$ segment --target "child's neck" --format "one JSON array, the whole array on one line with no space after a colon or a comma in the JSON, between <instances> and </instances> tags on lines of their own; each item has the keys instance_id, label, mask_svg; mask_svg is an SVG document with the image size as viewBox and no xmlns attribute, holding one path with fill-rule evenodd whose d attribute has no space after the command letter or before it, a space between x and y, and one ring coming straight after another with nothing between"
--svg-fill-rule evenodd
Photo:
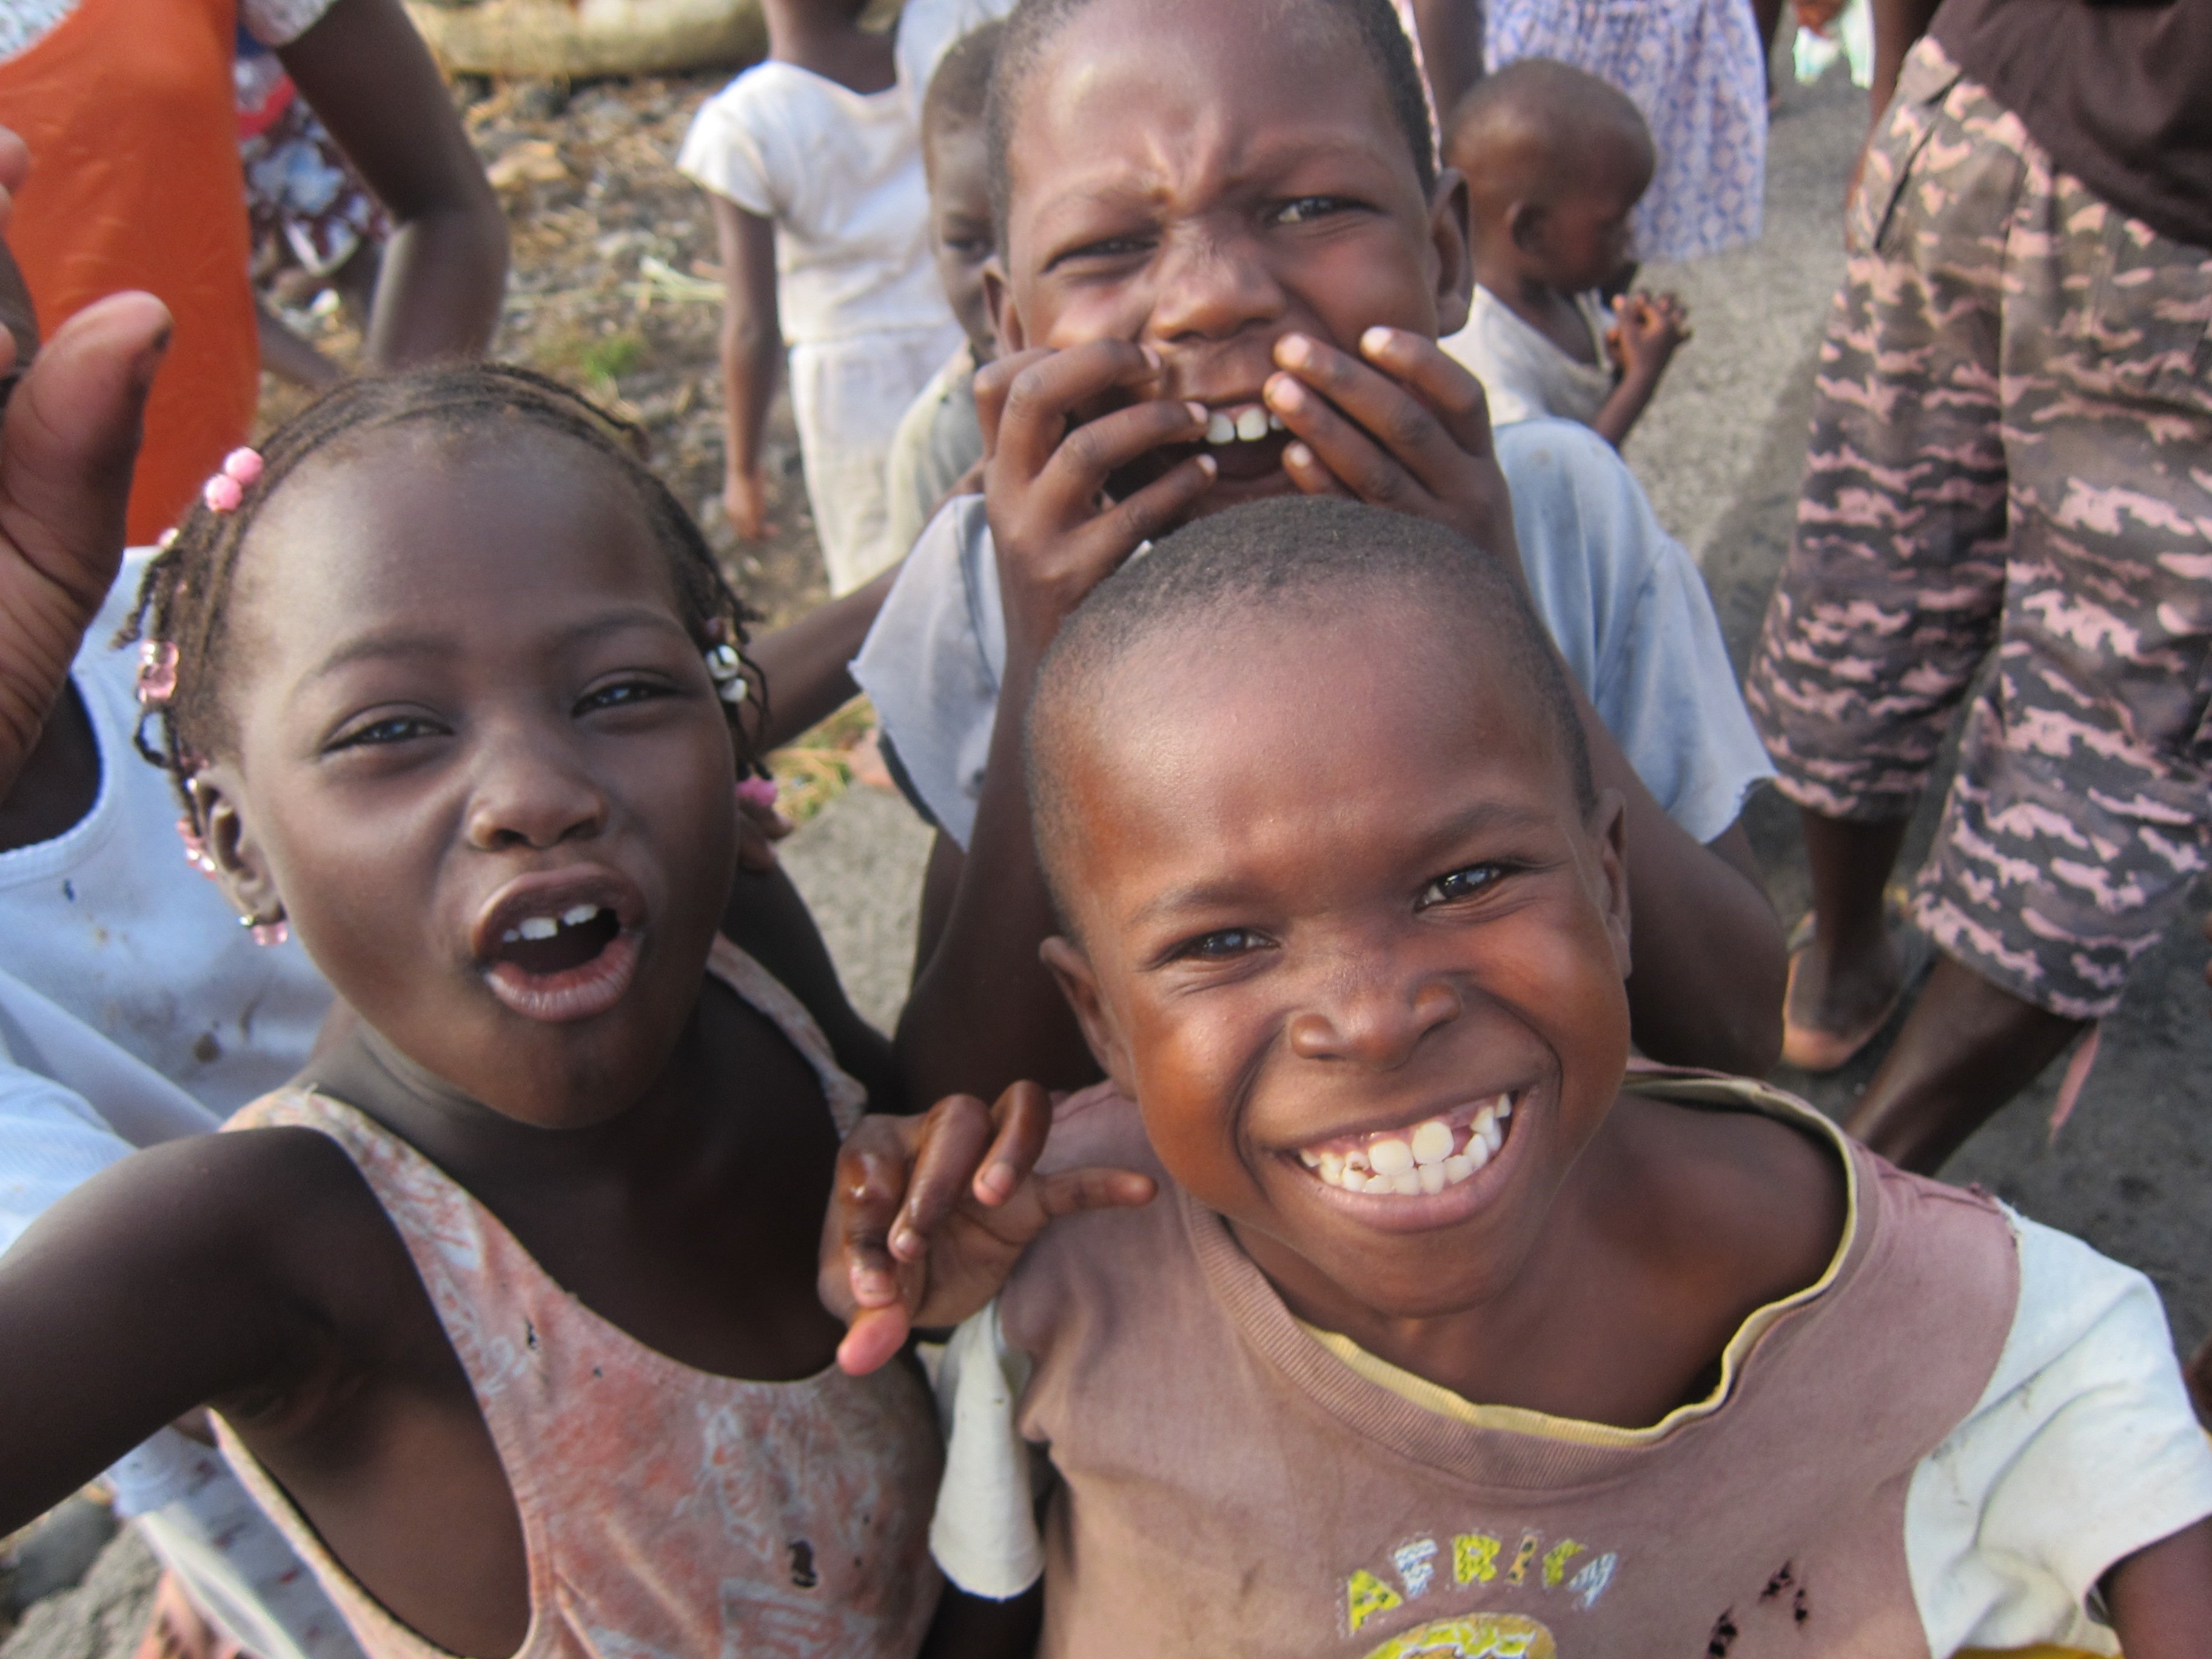
<instances>
[{"instance_id":1,"label":"child's neck","mask_svg":"<svg viewBox=\"0 0 2212 1659\"><path fill-rule=\"evenodd\" d=\"M888 90L896 81L891 36L859 28L856 16L835 15L802 0L764 0L771 59L788 63L865 95Z\"/></svg>"},{"instance_id":2,"label":"child's neck","mask_svg":"<svg viewBox=\"0 0 2212 1659\"><path fill-rule=\"evenodd\" d=\"M1589 326L1573 295L1553 287L1527 270L1508 248L1486 247L1495 238L1479 240L1474 262L1475 280L1515 314L1579 363L1595 366L1599 361Z\"/></svg>"}]
</instances>

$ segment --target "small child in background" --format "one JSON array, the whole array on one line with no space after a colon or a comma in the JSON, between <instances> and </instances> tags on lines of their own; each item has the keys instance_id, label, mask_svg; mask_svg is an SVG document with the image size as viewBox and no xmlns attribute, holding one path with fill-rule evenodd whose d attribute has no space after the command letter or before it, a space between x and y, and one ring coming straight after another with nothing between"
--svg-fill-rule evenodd
<instances>
[{"instance_id":1,"label":"small child in background","mask_svg":"<svg viewBox=\"0 0 2212 1659\"><path fill-rule=\"evenodd\" d=\"M924 99L921 115L922 154L929 186L931 241L945 294L967 338L915 399L899 422L887 465L887 550L902 557L947 495L981 485L969 478L985 455L974 386L976 371L994 356L995 341L984 296L982 269L994 250L983 109L1002 25L994 20L966 34L945 54Z\"/></svg>"},{"instance_id":2,"label":"small child in background","mask_svg":"<svg viewBox=\"0 0 2212 1659\"><path fill-rule=\"evenodd\" d=\"M702 107L683 146L678 166L709 192L726 287L722 352L727 412L726 511L740 535L757 540L771 532L761 457L765 423L787 344L805 482L832 592L857 588L903 549L884 549L884 460L901 413L960 341L930 257L927 199L912 97L898 85L891 39L859 27L866 0L766 0L770 54Z\"/></svg>"},{"instance_id":3,"label":"small child in background","mask_svg":"<svg viewBox=\"0 0 2212 1659\"><path fill-rule=\"evenodd\" d=\"M1672 295L1626 294L1609 310L1605 297L1632 276L1630 215L1652 179L1654 149L1643 118L1626 97L1597 77L1549 58L1518 60L1479 82L1452 113L1446 137L1446 159L1468 179L1476 283L1467 326L1443 343L1484 383L1497 424L1551 415L1589 424L1618 447L1651 398L1675 349L1690 337L1685 311Z\"/></svg>"},{"instance_id":4,"label":"small child in background","mask_svg":"<svg viewBox=\"0 0 2212 1659\"><path fill-rule=\"evenodd\" d=\"M950 1580L978 1595L1013 1598L1042 1580L1042 1654L1058 1659L1294 1654L1314 1659L1701 1654L1771 1659L2076 1650L2168 1659L2212 1650L2212 1454L2191 1413L2157 1293L2142 1275L1977 1193L1899 1172L1800 1102L1755 1082L1632 1066L1624 970L1650 944L1626 898L1620 797L1595 787L1558 657L1508 569L1439 525L1339 501L1275 500L1194 521L1099 583L1060 630L1037 677L1025 749L1038 845L1063 929L1043 950L1109 1082L1052 1106L1036 1085L941 1104L925 1120L873 1119L841 1158L825 1279L865 1302L840 1357L860 1370L898 1350L909 1319L961 1325L939 1377L951 1441L932 1545ZM1041 1533L1030 1463L1052 1467Z\"/></svg>"},{"instance_id":5,"label":"small child in background","mask_svg":"<svg viewBox=\"0 0 2212 1659\"><path fill-rule=\"evenodd\" d=\"M344 384L219 474L142 588L143 749L173 773L191 855L263 943L293 928L349 1011L292 1082L246 1107L223 1133L173 1142L115 1163L53 1204L0 1259L0 1532L14 1529L182 1412L211 1403L226 1456L377 1659L526 1652L537 1659L778 1651L910 1659L938 1595L923 1538L940 1465L938 1427L918 1371L900 1366L857 1389L831 1364L841 1333L816 1289L819 1230L838 1145L869 1101L896 1097L887 1046L850 1011L803 904L780 873L739 866L741 780L750 773L763 686L744 655L744 611L683 508L635 459L626 431L554 385L517 370L455 366Z\"/></svg>"}]
</instances>

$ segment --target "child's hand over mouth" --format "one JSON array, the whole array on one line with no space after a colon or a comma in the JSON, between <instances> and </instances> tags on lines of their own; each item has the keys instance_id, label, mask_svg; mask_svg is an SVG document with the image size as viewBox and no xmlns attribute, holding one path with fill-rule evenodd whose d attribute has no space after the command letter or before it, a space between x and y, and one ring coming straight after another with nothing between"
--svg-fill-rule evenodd
<instances>
[{"instance_id":1,"label":"child's hand over mouth","mask_svg":"<svg viewBox=\"0 0 2212 1659\"><path fill-rule=\"evenodd\" d=\"M1479 380L1430 339L1406 330L1376 326L1361 335L1359 358L1304 333L1285 334L1275 345L1274 358L1279 368L1263 388L1267 404L1295 436L1282 458L1285 472L1307 494L1343 495L1443 523L1500 557L1518 582L1522 580L1506 483L1496 460L1485 395Z\"/></svg>"},{"instance_id":2,"label":"child's hand over mouth","mask_svg":"<svg viewBox=\"0 0 2212 1659\"><path fill-rule=\"evenodd\" d=\"M1028 1244L1054 1219L1086 1209L1143 1206L1155 1194L1152 1178L1129 1170L1083 1167L1040 1176L1034 1170L1052 1126L1053 1103L1037 1084L1020 1081L1006 1091L992 1108L973 1095L951 1096L920 1117L866 1117L843 1143L824 1226L820 1277L821 1298L850 1326L838 1350L838 1363L850 1375L866 1375L895 1357L914 1328L950 1328L981 1310L995 1297Z\"/></svg>"},{"instance_id":3,"label":"child's hand over mouth","mask_svg":"<svg viewBox=\"0 0 2212 1659\"><path fill-rule=\"evenodd\" d=\"M1129 464L1162 446L1194 441L1205 433L1208 412L1202 404L1155 398L1133 402L1090 419L1085 413L1120 391L1157 381L1161 365L1157 353L1123 340L1097 339L1063 349L1034 349L1009 356L981 369L975 381L977 409L987 446L984 489L997 556L1011 651L1035 659L1075 605L1141 544L1173 526L1210 487L1218 470L1211 455L1191 456L1121 500L1103 501L1109 479Z\"/></svg>"}]
</instances>

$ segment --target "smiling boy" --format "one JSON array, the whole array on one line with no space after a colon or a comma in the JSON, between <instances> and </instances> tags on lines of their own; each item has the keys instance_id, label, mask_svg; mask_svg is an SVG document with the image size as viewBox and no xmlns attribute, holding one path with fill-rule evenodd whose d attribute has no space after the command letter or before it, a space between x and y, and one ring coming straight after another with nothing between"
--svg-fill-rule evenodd
<instances>
[{"instance_id":1,"label":"smiling boy","mask_svg":"<svg viewBox=\"0 0 2212 1659\"><path fill-rule=\"evenodd\" d=\"M1632 993L1639 1043L1665 1058L1759 1072L1778 1037L1779 936L1736 820L1746 791L1765 775L1700 578L1602 441L1567 423L1530 424L1492 444L1480 386L1435 343L1464 320L1469 283L1464 185L1437 166L1420 84L1402 28L1385 0L1028 0L1006 22L986 119L999 249L985 284L1003 355L976 382L989 454L982 496L956 499L924 532L855 665L908 777L941 830L923 907L921 963L898 1042L927 1091L996 1090L1018 1077L1073 1084L1096 1075L1035 951L1052 927L1019 777L1019 720L1037 660L1069 609L1153 534L1242 501L1298 493L1349 495L1448 525L1520 568L1570 666L1597 775L1628 802L1638 903L1672 920Z\"/></svg>"},{"instance_id":2,"label":"smiling boy","mask_svg":"<svg viewBox=\"0 0 2212 1659\"><path fill-rule=\"evenodd\" d=\"M1033 1178L1042 1096L1016 1091L990 1148L980 1102L947 1103L898 1151L889 1124L840 1165L841 1230L869 1304L843 1351L851 1364L907 1310L929 1322L970 1312L1004 1276L995 1305L963 1326L947 1358L954 1431L933 1544L955 1583L999 1596L1043 1577L1045 1655L1891 1656L2057 1644L2145 1659L2203 1652L2212 1623L2212 1471L2148 1281L1983 1196L1898 1173L1790 1098L1753 1084L1625 1072L1631 939L1619 797L1593 786L1562 677L1532 614L1498 567L1441 529L1337 503L1279 501L1200 521L1103 582L1064 629L1042 670L1027 732L1039 842L1066 927L1046 951L1109 1083L1063 1103ZM1040 1541L1030 1521L1030 1452L1055 1474ZM1318 690L1306 666L1325 654L1341 666Z\"/></svg>"}]
</instances>

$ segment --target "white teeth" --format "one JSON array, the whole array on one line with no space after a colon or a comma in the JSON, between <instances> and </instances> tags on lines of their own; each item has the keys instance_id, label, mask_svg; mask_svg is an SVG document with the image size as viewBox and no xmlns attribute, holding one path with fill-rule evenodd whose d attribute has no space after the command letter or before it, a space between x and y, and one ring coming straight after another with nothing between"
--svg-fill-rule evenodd
<instances>
[{"instance_id":1,"label":"white teeth","mask_svg":"<svg viewBox=\"0 0 2212 1659\"><path fill-rule=\"evenodd\" d=\"M1405 1141L1394 1139L1386 1139L1372 1142L1367 1150L1373 1170L1381 1175L1394 1177L1410 1172L1415 1165L1414 1155Z\"/></svg>"},{"instance_id":2,"label":"white teeth","mask_svg":"<svg viewBox=\"0 0 2212 1659\"><path fill-rule=\"evenodd\" d=\"M562 925L568 927L579 926L590 921L599 914L601 907L594 903L584 903L574 907L562 914L560 919Z\"/></svg>"},{"instance_id":3,"label":"white teeth","mask_svg":"<svg viewBox=\"0 0 2212 1659\"><path fill-rule=\"evenodd\" d=\"M1421 1191L1432 1194L1442 1191L1446 1184L1445 1168L1440 1162L1420 1164L1415 1171Z\"/></svg>"},{"instance_id":4,"label":"white teeth","mask_svg":"<svg viewBox=\"0 0 2212 1659\"><path fill-rule=\"evenodd\" d=\"M1269 430L1279 432L1287 429L1285 423L1279 416L1270 411L1267 416L1267 427Z\"/></svg>"},{"instance_id":5,"label":"white teeth","mask_svg":"<svg viewBox=\"0 0 2212 1659\"><path fill-rule=\"evenodd\" d=\"M1401 1195L1411 1196L1419 1194L1422 1190L1422 1183L1419 1175L1412 1170L1391 1177L1391 1190Z\"/></svg>"},{"instance_id":6,"label":"white teeth","mask_svg":"<svg viewBox=\"0 0 2212 1659\"><path fill-rule=\"evenodd\" d=\"M1487 1146L1491 1155L1495 1156L1502 1148L1504 1134L1494 1112L1486 1110L1477 1118L1475 1127L1476 1133Z\"/></svg>"},{"instance_id":7,"label":"white teeth","mask_svg":"<svg viewBox=\"0 0 2212 1659\"><path fill-rule=\"evenodd\" d=\"M1425 1166L1439 1164L1453 1154L1455 1137L1449 1127L1441 1121L1432 1119L1423 1122L1415 1127L1411 1137L1411 1151L1416 1164Z\"/></svg>"},{"instance_id":8,"label":"white teeth","mask_svg":"<svg viewBox=\"0 0 2212 1659\"><path fill-rule=\"evenodd\" d=\"M1332 1185L1344 1185L1346 1173L1346 1160L1340 1155L1332 1152L1321 1155L1316 1167L1322 1179Z\"/></svg>"},{"instance_id":9,"label":"white teeth","mask_svg":"<svg viewBox=\"0 0 2212 1659\"><path fill-rule=\"evenodd\" d=\"M1237 440L1237 422L1227 412L1216 410L1209 418L1206 437L1209 443L1215 446L1224 446Z\"/></svg>"},{"instance_id":10,"label":"white teeth","mask_svg":"<svg viewBox=\"0 0 2212 1659\"><path fill-rule=\"evenodd\" d=\"M1371 1169L1367 1150L1360 1148L1356 1148L1345 1156L1345 1169L1364 1174Z\"/></svg>"},{"instance_id":11,"label":"white teeth","mask_svg":"<svg viewBox=\"0 0 2212 1659\"><path fill-rule=\"evenodd\" d=\"M554 917L539 915L525 918L513 932L512 936L526 940L544 940L556 937L561 925Z\"/></svg>"},{"instance_id":12,"label":"white teeth","mask_svg":"<svg viewBox=\"0 0 2212 1659\"><path fill-rule=\"evenodd\" d=\"M1255 405L1244 410L1236 417L1236 435L1243 441L1255 441L1264 437L1268 430L1267 411Z\"/></svg>"},{"instance_id":13,"label":"white teeth","mask_svg":"<svg viewBox=\"0 0 2212 1659\"><path fill-rule=\"evenodd\" d=\"M1470 1162L1474 1170L1479 1170L1485 1166L1492 1156L1489 1143L1479 1135L1470 1137L1469 1144L1464 1155Z\"/></svg>"},{"instance_id":14,"label":"white teeth","mask_svg":"<svg viewBox=\"0 0 2212 1659\"><path fill-rule=\"evenodd\" d=\"M1447 1183L1456 1184L1474 1174L1479 1166L1474 1159L1462 1153L1446 1159L1441 1167Z\"/></svg>"},{"instance_id":15,"label":"white teeth","mask_svg":"<svg viewBox=\"0 0 2212 1659\"><path fill-rule=\"evenodd\" d=\"M1308 1150L1301 1150L1299 1156L1305 1166L1310 1169L1319 1169L1322 1161L1320 1155Z\"/></svg>"}]
</instances>

